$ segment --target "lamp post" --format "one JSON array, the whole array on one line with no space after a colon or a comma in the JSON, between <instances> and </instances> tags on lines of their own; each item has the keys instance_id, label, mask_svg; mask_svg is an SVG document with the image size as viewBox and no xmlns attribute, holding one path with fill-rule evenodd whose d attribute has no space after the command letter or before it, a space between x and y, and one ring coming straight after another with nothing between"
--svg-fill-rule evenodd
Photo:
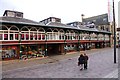
<instances>
[{"instance_id":1,"label":"lamp post","mask_svg":"<svg viewBox=\"0 0 120 80\"><path fill-rule=\"evenodd\" d=\"M65 33L65 38L64 43L65 47L64 45L65 55L66 53L67 48L66 43L67 45L66 41L66 37L67 37Z\"/></svg>"},{"instance_id":2,"label":"lamp post","mask_svg":"<svg viewBox=\"0 0 120 80\"><path fill-rule=\"evenodd\" d=\"M91 49L91 34L90 36L91 33L89 31L89 49Z\"/></svg>"},{"instance_id":3,"label":"lamp post","mask_svg":"<svg viewBox=\"0 0 120 80\"><path fill-rule=\"evenodd\" d=\"M109 36L109 47L111 47L110 39L111 41L110 36L109 34Z\"/></svg>"},{"instance_id":4,"label":"lamp post","mask_svg":"<svg viewBox=\"0 0 120 80\"><path fill-rule=\"evenodd\" d=\"M20 60L22 55L21 44L21 30L19 33L19 45L20 49L19 54L20 52L20 58L19 56Z\"/></svg>"},{"instance_id":5,"label":"lamp post","mask_svg":"<svg viewBox=\"0 0 120 80\"><path fill-rule=\"evenodd\" d=\"M116 34L115 21L115 13L114 4L114 0L113 1L113 19L114 31L114 63L116 63Z\"/></svg>"},{"instance_id":6,"label":"lamp post","mask_svg":"<svg viewBox=\"0 0 120 80\"><path fill-rule=\"evenodd\" d=\"M47 56L47 33L45 33L45 56Z\"/></svg>"},{"instance_id":7,"label":"lamp post","mask_svg":"<svg viewBox=\"0 0 120 80\"><path fill-rule=\"evenodd\" d=\"M103 48L105 48L105 33L104 35L104 43L103 41L104 45L103 43Z\"/></svg>"},{"instance_id":8,"label":"lamp post","mask_svg":"<svg viewBox=\"0 0 120 80\"><path fill-rule=\"evenodd\" d=\"M78 50L80 53L80 34L79 32L78 39Z\"/></svg>"}]
</instances>

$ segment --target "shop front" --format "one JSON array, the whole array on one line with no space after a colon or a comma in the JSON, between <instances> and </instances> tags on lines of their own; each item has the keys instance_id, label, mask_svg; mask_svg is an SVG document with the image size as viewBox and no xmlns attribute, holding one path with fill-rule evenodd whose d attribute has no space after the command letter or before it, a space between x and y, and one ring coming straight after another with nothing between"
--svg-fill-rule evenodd
<instances>
[{"instance_id":1,"label":"shop front","mask_svg":"<svg viewBox=\"0 0 120 80\"><path fill-rule=\"evenodd\" d=\"M21 45L21 49L20 47L21 51L20 49L21 53L21 59L27 59L39 57L44 57L45 56L45 52L44 45L38 45L40 44L35 45L37 44L34 44L30 45Z\"/></svg>"},{"instance_id":2,"label":"shop front","mask_svg":"<svg viewBox=\"0 0 120 80\"><path fill-rule=\"evenodd\" d=\"M17 46L12 46L8 45L10 46L5 45L7 46L2 46L0 50L0 54L2 54L2 60L6 60L15 59L19 58L19 53L18 55L19 49L19 47Z\"/></svg>"},{"instance_id":3,"label":"shop front","mask_svg":"<svg viewBox=\"0 0 120 80\"><path fill-rule=\"evenodd\" d=\"M67 52L72 52L77 50L77 46L78 45L74 44L70 43L72 44L67 44Z\"/></svg>"}]
</instances>

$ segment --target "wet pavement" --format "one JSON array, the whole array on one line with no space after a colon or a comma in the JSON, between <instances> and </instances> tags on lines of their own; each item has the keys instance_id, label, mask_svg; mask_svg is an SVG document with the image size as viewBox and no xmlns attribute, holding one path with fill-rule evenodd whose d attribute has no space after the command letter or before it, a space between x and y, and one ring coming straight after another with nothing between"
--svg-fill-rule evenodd
<instances>
[{"instance_id":1,"label":"wet pavement","mask_svg":"<svg viewBox=\"0 0 120 80\"><path fill-rule=\"evenodd\" d=\"M80 71L78 65L77 67L78 58L80 53L79 52L75 52L69 53L65 55L60 55L54 56L43 58L41 60L41 58L26 60L19 60L7 61L3 61L2 65L3 69L2 77L5 78L118 78L118 59L116 64L114 64L113 59L113 48L107 48L103 49L87 50L86 53L88 54L89 58L88 64L88 68L89 69ZM117 52L118 54L118 50L117 48ZM116 57L118 58L118 56Z\"/></svg>"}]
</instances>

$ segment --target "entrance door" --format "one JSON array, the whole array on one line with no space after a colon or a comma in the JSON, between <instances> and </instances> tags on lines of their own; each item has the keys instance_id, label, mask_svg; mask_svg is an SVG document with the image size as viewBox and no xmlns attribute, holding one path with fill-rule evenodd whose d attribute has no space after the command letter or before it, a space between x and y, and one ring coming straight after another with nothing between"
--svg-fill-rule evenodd
<instances>
[{"instance_id":1,"label":"entrance door","mask_svg":"<svg viewBox=\"0 0 120 80\"><path fill-rule=\"evenodd\" d=\"M58 55L59 53L59 45L57 44L52 44L48 45L48 56L53 55Z\"/></svg>"}]
</instances>

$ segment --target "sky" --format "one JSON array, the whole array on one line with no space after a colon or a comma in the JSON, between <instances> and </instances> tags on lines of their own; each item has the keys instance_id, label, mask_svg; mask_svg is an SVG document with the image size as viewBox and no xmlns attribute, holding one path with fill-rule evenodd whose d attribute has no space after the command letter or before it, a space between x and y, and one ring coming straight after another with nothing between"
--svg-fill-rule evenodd
<instances>
[{"instance_id":1,"label":"sky","mask_svg":"<svg viewBox=\"0 0 120 80\"><path fill-rule=\"evenodd\" d=\"M3 16L4 11L6 10L10 10L19 11L24 13L24 18L36 21L38 22L49 17L54 17L61 18L62 23L68 23L76 21L81 21L81 14L82 14L86 15L84 16L85 18L99 15L106 13L108 13L108 0L0 0L0 16ZM120 0L114 0L115 2L115 11L116 21L118 24L118 3Z\"/></svg>"}]
</instances>

